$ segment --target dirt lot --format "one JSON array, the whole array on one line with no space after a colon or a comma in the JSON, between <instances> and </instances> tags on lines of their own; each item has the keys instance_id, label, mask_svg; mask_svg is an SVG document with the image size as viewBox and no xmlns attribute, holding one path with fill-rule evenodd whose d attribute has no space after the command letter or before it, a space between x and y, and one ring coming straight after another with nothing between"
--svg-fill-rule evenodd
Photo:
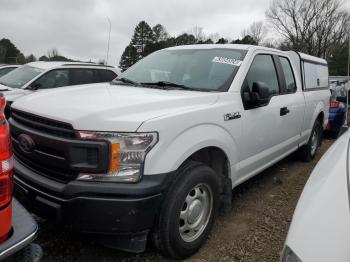
<instances>
[{"instance_id":1,"label":"dirt lot","mask_svg":"<svg viewBox=\"0 0 350 262\"><path fill-rule=\"evenodd\" d=\"M280 254L296 204L303 188L313 168L321 156L334 141L326 138L315 160L310 163L303 163L297 160L292 155L234 190L234 195L232 211L218 219L210 238L201 250L188 261L265 261L271 262L279 260ZM40 222L41 229L37 241L43 248L45 253L43 261L166 261L166 259L150 248L143 254L135 255L108 249L100 246L83 236L72 232L67 229L57 226L49 222Z\"/></svg>"}]
</instances>

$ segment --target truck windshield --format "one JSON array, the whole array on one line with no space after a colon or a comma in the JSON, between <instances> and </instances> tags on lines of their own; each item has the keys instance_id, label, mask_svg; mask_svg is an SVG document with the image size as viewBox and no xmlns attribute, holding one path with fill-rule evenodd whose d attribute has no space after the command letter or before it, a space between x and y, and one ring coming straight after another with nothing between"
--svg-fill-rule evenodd
<instances>
[{"instance_id":1,"label":"truck windshield","mask_svg":"<svg viewBox=\"0 0 350 262\"><path fill-rule=\"evenodd\" d=\"M125 83L134 84L134 86L159 86L178 89L178 88L199 91L227 91L236 73L244 58L246 51L243 50L215 48L213 49L193 49L163 50L154 53L146 57L125 71L119 78ZM113 81L118 81L118 77L117 79Z\"/></svg>"},{"instance_id":2,"label":"truck windshield","mask_svg":"<svg viewBox=\"0 0 350 262\"><path fill-rule=\"evenodd\" d=\"M21 88L27 83L34 78L43 72L45 70L34 67L26 65L25 65L14 70L4 76L0 78L0 84L13 88Z\"/></svg>"}]
</instances>

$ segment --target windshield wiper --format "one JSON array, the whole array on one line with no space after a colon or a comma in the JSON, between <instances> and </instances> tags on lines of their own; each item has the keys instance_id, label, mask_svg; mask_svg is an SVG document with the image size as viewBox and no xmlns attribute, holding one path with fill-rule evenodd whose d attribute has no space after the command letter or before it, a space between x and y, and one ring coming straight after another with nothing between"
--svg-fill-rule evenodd
<instances>
[{"instance_id":1,"label":"windshield wiper","mask_svg":"<svg viewBox=\"0 0 350 262\"><path fill-rule=\"evenodd\" d=\"M112 81L112 83L116 83L114 82L117 81L133 85L138 85L140 84L136 82L126 78L122 77L121 78L117 78Z\"/></svg>"},{"instance_id":2,"label":"windshield wiper","mask_svg":"<svg viewBox=\"0 0 350 262\"><path fill-rule=\"evenodd\" d=\"M143 82L139 84L144 85L151 85L155 86L162 87L165 89L167 87L174 87L179 89L190 90L198 91L198 89L193 88L183 85L167 81L159 81L157 82Z\"/></svg>"},{"instance_id":3,"label":"windshield wiper","mask_svg":"<svg viewBox=\"0 0 350 262\"><path fill-rule=\"evenodd\" d=\"M6 85L2 82L0 82L1 85L8 87L8 85Z\"/></svg>"}]
</instances>

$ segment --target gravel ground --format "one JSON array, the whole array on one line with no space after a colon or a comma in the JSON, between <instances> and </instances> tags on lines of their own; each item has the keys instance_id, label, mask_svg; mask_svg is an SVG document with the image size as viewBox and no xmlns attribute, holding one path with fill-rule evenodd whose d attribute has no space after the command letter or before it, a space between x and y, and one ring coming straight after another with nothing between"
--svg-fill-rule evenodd
<instances>
[{"instance_id":1,"label":"gravel ground","mask_svg":"<svg viewBox=\"0 0 350 262\"><path fill-rule=\"evenodd\" d=\"M278 261L281 253L291 219L300 194L314 166L323 154L334 141L326 138L315 160L309 163L303 163L290 156L252 179L241 185L234 190L233 205L232 210L227 214L219 218L209 239L199 252L188 260L197 262L214 261L250 261L269 262ZM70 231L70 230L47 221L40 223L40 229L37 241L44 249L44 256L42 261L143 261L168 261L150 247L145 253L136 255L104 248L90 240L85 236Z\"/></svg>"}]
</instances>

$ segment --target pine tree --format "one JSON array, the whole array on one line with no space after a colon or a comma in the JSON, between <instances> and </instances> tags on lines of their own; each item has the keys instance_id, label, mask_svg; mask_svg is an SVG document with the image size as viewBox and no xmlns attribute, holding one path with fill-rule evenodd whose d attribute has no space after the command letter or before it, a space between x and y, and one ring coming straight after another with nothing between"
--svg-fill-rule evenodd
<instances>
[{"instance_id":1,"label":"pine tree","mask_svg":"<svg viewBox=\"0 0 350 262\"><path fill-rule=\"evenodd\" d=\"M137 50L134 46L130 44L125 49L121 57L120 62L120 68L124 71L128 68L134 64L138 61L138 55Z\"/></svg>"},{"instance_id":2,"label":"pine tree","mask_svg":"<svg viewBox=\"0 0 350 262\"><path fill-rule=\"evenodd\" d=\"M136 27L134 31L134 34L132 38L131 43L134 47L140 50L139 54L140 52L141 57L144 57L144 50L146 45L154 42L154 38L152 29L151 28L145 21L141 21Z\"/></svg>"},{"instance_id":3,"label":"pine tree","mask_svg":"<svg viewBox=\"0 0 350 262\"><path fill-rule=\"evenodd\" d=\"M8 39L3 38L3 39L0 40L0 62L3 63L9 63L7 64L16 63L22 63L23 61L23 55L12 42ZM21 61L17 61L18 58Z\"/></svg>"}]
</instances>

